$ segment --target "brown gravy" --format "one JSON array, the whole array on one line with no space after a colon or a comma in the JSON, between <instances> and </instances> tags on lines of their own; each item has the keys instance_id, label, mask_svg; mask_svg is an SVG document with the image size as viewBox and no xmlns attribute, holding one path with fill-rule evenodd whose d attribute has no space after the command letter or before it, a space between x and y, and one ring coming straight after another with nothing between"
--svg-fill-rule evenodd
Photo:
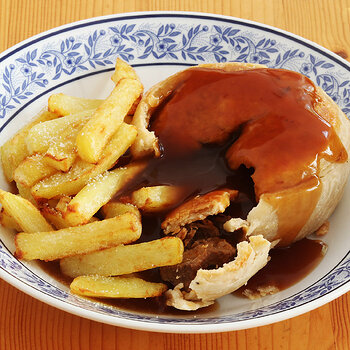
<instances>
[{"instance_id":1,"label":"brown gravy","mask_svg":"<svg viewBox=\"0 0 350 350\"><path fill-rule=\"evenodd\" d=\"M311 272L316 267L323 257L323 250L325 245L322 241L305 238L294 243L290 247L272 249L269 254L271 259L266 266L262 269L249 280L246 286L241 287L235 294L241 294L244 290L248 289L254 292L258 292L258 288L270 287L271 286L276 287L280 290L283 290L295 284Z\"/></svg>"},{"instance_id":2,"label":"brown gravy","mask_svg":"<svg viewBox=\"0 0 350 350\"><path fill-rule=\"evenodd\" d=\"M203 144L220 144L231 139L231 145L225 154L231 169L236 169L242 164L255 169L253 177L257 197L266 192L272 193L291 187L307 180L311 177L317 175L317 163L320 157L326 156L328 160L344 162L347 158L347 154L329 123L316 113L315 106L318 101L314 84L307 77L295 72L278 69L260 69L230 72L200 68L186 70L182 83L153 114L151 120L151 129L154 130L162 146L163 156L172 158L192 153L202 148ZM239 136L232 139L232 135L240 126L242 129Z\"/></svg>"}]
</instances>

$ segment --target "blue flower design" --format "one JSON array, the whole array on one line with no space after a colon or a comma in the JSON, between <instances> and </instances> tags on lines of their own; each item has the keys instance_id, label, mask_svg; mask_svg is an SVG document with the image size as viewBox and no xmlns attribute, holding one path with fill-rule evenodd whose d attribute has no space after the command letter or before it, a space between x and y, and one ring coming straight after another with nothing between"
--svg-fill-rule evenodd
<instances>
[{"instance_id":1,"label":"blue flower design","mask_svg":"<svg viewBox=\"0 0 350 350\"><path fill-rule=\"evenodd\" d=\"M339 94L336 93L330 97L332 98L334 102L338 103L341 99L341 96Z\"/></svg>"},{"instance_id":2,"label":"blue flower design","mask_svg":"<svg viewBox=\"0 0 350 350\"><path fill-rule=\"evenodd\" d=\"M17 105L21 104L33 94L32 88L43 88L64 75L79 74L90 69L95 69L99 66L108 66L113 64L116 57L120 57L124 60L132 63L135 58L143 60L153 56L155 59L178 60L195 63L210 62L225 62L230 61L260 63L277 68L290 68L297 69L317 82L337 103L342 105L344 113L350 113L350 81L339 82L329 71L335 65L319 57L306 54L299 49L282 47L279 41L265 36L257 36L246 33L234 25L210 25L206 23L200 23L195 25L183 26L178 23L166 22L157 25L153 23L151 27L134 24L123 24L109 27L107 32L105 27L97 28L84 37L80 35L70 35L57 41L57 45L47 48L41 52L36 49L24 53L2 70L2 83L0 87L0 119L14 111Z\"/></svg>"},{"instance_id":3,"label":"blue flower design","mask_svg":"<svg viewBox=\"0 0 350 350\"><path fill-rule=\"evenodd\" d=\"M217 46L222 40L221 35L217 33L218 34L211 35L210 38L210 44L214 46Z\"/></svg>"},{"instance_id":4,"label":"blue flower design","mask_svg":"<svg viewBox=\"0 0 350 350\"><path fill-rule=\"evenodd\" d=\"M74 57L68 57L64 60L64 64L69 68L73 67L75 64L75 62Z\"/></svg>"},{"instance_id":5,"label":"blue flower design","mask_svg":"<svg viewBox=\"0 0 350 350\"><path fill-rule=\"evenodd\" d=\"M249 62L254 63L260 62L259 61L260 57L259 56L257 53L252 53L254 54L251 54L249 58Z\"/></svg>"},{"instance_id":6,"label":"blue flower design","mask_svg":"<svg viewBox=\"0 0 350 350\"><path fill-rule=\"evenodd\" d=\"M168 43L163 40L160 40L156 45L158 51L161 52L166 52L168 47Z\"/></svg>"},{"instance_id":7,"label":"blue flower design","mask_svg":"<svg viewBox=\"0 0 350 350\"><path fill-rule=\"evenodd\" d=\"M301 73L306 74L308 74L312 72L312 69L313 67L311 63L303 63L301 66Z\"/></svg>"},{"instance_id":8,"label":"blue flower design","mask_svg":"<svg viewBox=\"0 0 350 350\"><path fill-rule=\"evenodd\" d=\"M117 33L115 34L110 38L111 44L111 45L116 47L120 46L120 43L121 45L123 39L120 34Z\"/></svg>"},{"instance_id":9,"label":"blue flower design","mask_svg":"<svg viewBox=\"0 0 350 350\"><path fill-rule=\"evenodd\" d=\"M32 71L32 67L30 65L26 64L24 64L20 70L25 77L27 77L31 75Z\"/></svg>"}]
</instances>

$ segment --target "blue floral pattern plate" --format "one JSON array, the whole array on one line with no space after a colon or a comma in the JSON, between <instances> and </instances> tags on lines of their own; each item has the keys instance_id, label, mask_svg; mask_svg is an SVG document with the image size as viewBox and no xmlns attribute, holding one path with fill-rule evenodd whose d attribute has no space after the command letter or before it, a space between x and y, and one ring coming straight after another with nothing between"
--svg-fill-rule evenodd
<instances>
[{"instance_id":1,"label":"blue floral pattern plate","mask_svg":"<svg viewBox=\"0 0 350 350\"><path fill-rule=\"evenodd\" d=\"M0 54L0 143L2 144L31 119L46 105L48 96L56 91L84 97L104 98L112 88L110 77L116 58L119 57L133 65L147 88L173 73L189 66L201 63L234 61L260 63L273 68L285 68L303 73L324 89L346 114L350 117L350 65L340 57L312 42L287 32L261 24L235 18L199 13L173 12L148 12L116 15L91 19L63 26L38 35L23 42ZM221 298L216 308L200 314L160 315L123 310L81 298L69 293L69 288L53 278L35 262L27 263L16 260L12 254L14 250L13 233L2 228L0 232L0 277L32 296L66 311L91 319L120 326L146 330L168 332L218 332L253 327L279 321L306 312L332 300L350 289L350 258L347 234L347 208L350 203L350 188L348 187L342 201L331 218L331 231L324 239L329 246L327 254L315 270L294 286L277 294L254 301L231 295ZM1 174L0 187L7 189L8 185Z\"/></svg>"}]
</instances>

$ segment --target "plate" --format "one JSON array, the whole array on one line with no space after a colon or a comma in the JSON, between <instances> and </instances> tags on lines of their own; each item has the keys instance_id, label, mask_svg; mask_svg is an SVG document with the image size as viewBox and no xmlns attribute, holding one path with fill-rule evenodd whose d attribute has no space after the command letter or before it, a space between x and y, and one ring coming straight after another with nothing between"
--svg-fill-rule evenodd
<instances>
[{"instance_id":1,"label":"plate","mask_svg":"<svg viewBox=\"0 0 350 350\"><path fill-rule=\"evenodd\" d=\"M236 18L199 13L179 12L147 12L116 15L90 19L63 26L38 35L23 42L0 54L0 143L2 144L24 125L46 105L48 96L56 91L83 97L102 98L107 96L113 85L110 78L117 56L127 61L135 67L146 88L175 72L197 63L234 61L260 63L275 68L285 68L303 73L324 89L340 107L350 117L350 65L338 56L314 43L290 33L265 25ZM350 204L350 187L348 186L342 201L331 218L331 231L324 239L329 246L328 252L316 269L297 284L277 294L265 297L255 302L231 295L221 298L217 307L205 313L173 315L166 316L122 310L81 298L69 293L69 289L46 273L36 261L27 263L16 260L12 254L14 250L13 233L3 228L0 233L0 277L24 292L44 302L71 313L94 320L119 326L151 331L188 333L229 331L265 325L292 317L316 308L338 297L350 289L350 263L347 210ZM1 174L0 187L6 189L10 188Z\"/></svg>"}]
</instances>

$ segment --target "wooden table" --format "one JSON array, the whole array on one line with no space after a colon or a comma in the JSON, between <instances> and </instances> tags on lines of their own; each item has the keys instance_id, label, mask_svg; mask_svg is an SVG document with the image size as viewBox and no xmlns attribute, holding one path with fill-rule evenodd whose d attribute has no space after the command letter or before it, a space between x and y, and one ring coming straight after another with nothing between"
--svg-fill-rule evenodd
<instances>
[{"instance_id":1,"label":"wooden table","mask_svg":"<svg viewBox=\"0 0 350 350\"><path fill-rule=\"evenodd\" d=\"M350 349L350 293L316 310L295 318L268 326L228 333L193 335L160 334L130 330L97 323L58 310L28 296L0 280L0 350L81 349L85 350L114 349L160 349L247 349L251 350L258 349ZM0 52L28 37L63 24L95 16L134 11L163 10L183 10L198 11L228 15L254 20L281 28L300 35L314 41L348 59L350 55L350 0L214 0L127 0L123 1L103 0L30 0L0 0Z\"/></svg>"}]
</instances>

